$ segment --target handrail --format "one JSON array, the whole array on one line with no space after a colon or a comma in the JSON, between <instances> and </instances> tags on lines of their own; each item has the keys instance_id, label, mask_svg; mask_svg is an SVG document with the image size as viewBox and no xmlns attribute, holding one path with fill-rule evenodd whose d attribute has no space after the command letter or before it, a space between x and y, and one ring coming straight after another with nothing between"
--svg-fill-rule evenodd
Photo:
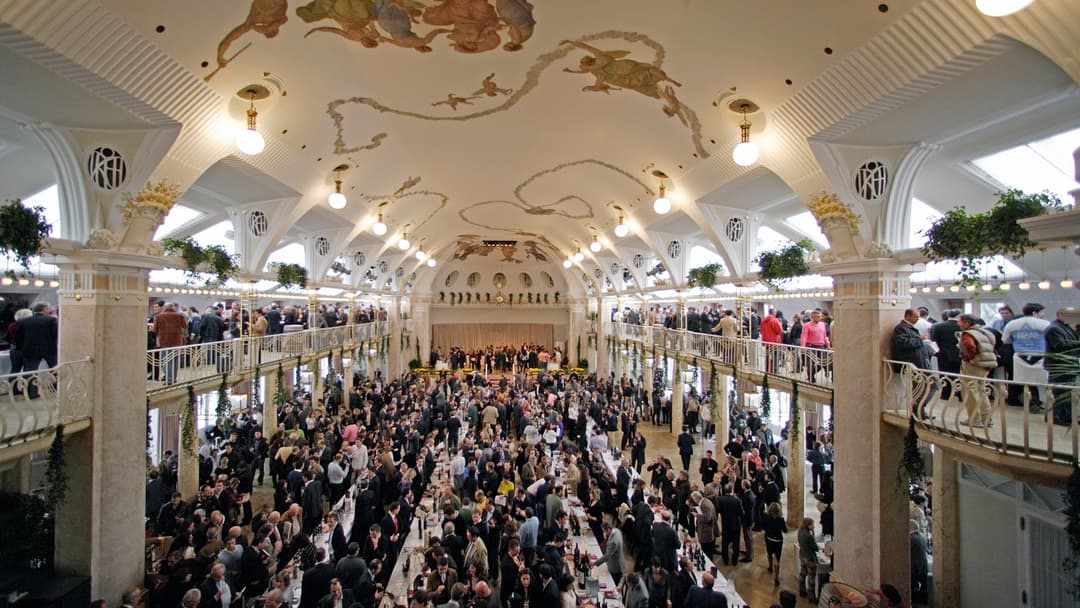
<instances>
[{"instance_id":1,"label":"handrail","mask_svg":"<svg viewBox=\"0 0 1080 608\"><path fill-rule=\"evenodd\" d=\"M247 336L241 338L150 350L146 354L148 379L153 391L180 383L200 382L220 377L224 374L238 374L293 359L299 356L359 346L362 342L384 335L389 328L386 322L371 323L320 328L255 337Z\"/></svg>"},{"instance_id":2,"label":"handrail","mask_svg":"<svg viewBox=\"0 0 1080 608\"><path fill-rule=\"evenodd\" d=\"M921 369L908 362L883 360L886 396L883 410L906 417L916 416L924 426L949 435L999 452L1069 464L1077 461L1080 445L1078 411L1080 407L1080 386L1043 383L1020 382ZM1053 421L1053 405L1062 399L1069 400L1069 425L1056 425ZM1023 394L1024 407L1012 407L1005 404L1009 385L1019 386ZM1036 391L1042 391L1047 415L1031 413L1029 405Z\"/></svg>"},{"instance_id":3,"label":"handrail","mask_svg":"<svg viewBox=\"0 0 1080 608\"><path fill-rule=\"evenodd\" d=\"M752 373L768 374L825 387L833 386L833 354L831 350L765 342L748 338L727 338L718 335L669 329L655 326L607 322L608 334L620 341L628 340L638 342L647 347L655 347L678 351L680 354L707 359L725 365L740 368Z\"/></svg>"},{"instance_id":4,"label":"handrail","mask_svg":"<svg viewBox=\"0 0 1080 608\"><path fill-rule=\"evenodd\" d=\"M91 359L86 359L61 363L55 367L0 376L0 441L7 443L41 433L57 424L90 417L93 404L93 365Z\"/></svg>"}]
</instances>

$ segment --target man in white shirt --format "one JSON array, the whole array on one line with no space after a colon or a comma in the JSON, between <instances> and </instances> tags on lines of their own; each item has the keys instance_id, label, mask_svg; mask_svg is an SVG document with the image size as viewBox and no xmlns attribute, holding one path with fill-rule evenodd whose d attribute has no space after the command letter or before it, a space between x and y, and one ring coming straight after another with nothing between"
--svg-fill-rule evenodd
<instances>
[{"instance_id":1,"label":"man in white shirt","mask_svg":"<svg viewBox=\"0 0 1080 608\"><path fill-rule=\"evenodd\" d=\"M1027 303L1022 310L1023 316L1013 319L1006 324L1002 333L1002 342L1013 346L1013 379L1018 382L1026 382L1044 384L1049 381L1043 362L1046 349L1045 332L1050 323L1043 318L1045 308L1039 303ZM1029 407L1030 412L1037 414L1044 411L1038 387L1032 386ZM1023 385L1010 385L1007 403L1011 405L1022 405Z\"/></svg>"},{"instance_id":2,"label":"man in white shirt","mask_svg":"<svg viewBox=\"0 0 1080 608\"><path fill-rule=\"evenodd\" d=\"M450 474L454 489L459 492L461 491L463 481L462 476L465 470L466 464L465 458L463 452L460 450L450 462Z\"/></svg>"}]
</instances>

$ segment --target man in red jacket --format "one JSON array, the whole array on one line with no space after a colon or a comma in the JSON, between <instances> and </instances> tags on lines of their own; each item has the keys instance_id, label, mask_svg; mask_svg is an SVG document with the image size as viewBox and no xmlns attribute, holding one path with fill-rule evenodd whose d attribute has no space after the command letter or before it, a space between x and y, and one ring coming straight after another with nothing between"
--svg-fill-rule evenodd
<instances>
[{"instance_id":1,"label":"man in red jacket","mask_svg":"<svg viewBox=\"0 0 1080 608\"><path fill-rule=\"evenodd\" d=\"M761 323L760 334L761 332L761 339L766 345L766 368L768 373L775 373L781 350L779 346L774 346L781 344L783 340L783 327L776 315L776 309L770 309L769 313Z\"/></svg>"}]
</instances>

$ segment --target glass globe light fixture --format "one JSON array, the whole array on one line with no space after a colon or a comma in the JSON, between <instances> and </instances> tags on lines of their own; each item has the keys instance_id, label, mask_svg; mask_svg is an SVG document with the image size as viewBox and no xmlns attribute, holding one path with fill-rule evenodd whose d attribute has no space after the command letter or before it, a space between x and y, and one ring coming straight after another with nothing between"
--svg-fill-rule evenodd
<instances>
[{"instance_id":1,"label":"glass globe light fixture","mask_svg":"<svg viewBox=\"0 0 1080 608\"><path fill-rule=\"evenodd\" d=\"M740 166L749 166L757 162L759 155L759 151L757 145L750 141L750 133L751 123L746 116L750 106L744 103L740 108L744 117L740 125L740 143L733 149L732 158L735 163Z\"/></svg>"},{"instance_id":2,"label":"glass globe light fixture","mask_svg":"<svg viewBox=\"0 0 1080 608\"><path fill-rule=\"evenodd\" d=\"M594 232L593 238L589 246L589 248L592 252L597 253L602 250L602 244L599 240L597 235Z\"/></svg>"},{"instance_id":3,"label":"glass globe light fixture","mask_svg":"<svg viewBox=\"0 0 1080 608\"><path fill-rule=\"evenodd\" d=\"M976 8L985 15L992 17L1001 17L1006 16L1021 10L1030 4L1034 0L975 0Z\"/></svg>"},{"instance_id":4,"label":"glass globe light fixture","mask_svg":"<svg viewBox=\"0 0 1080 608\"><path fill-rule=\"evenodd\" d=\"M335 192L331 193L328 198L328 204L332 209L339 210L345 208L348 202L346 196L341 193L341 186L342 180L339 178L335 180Z\"/></svg>"},{"instance_id":5,"label":"glass globe light fixture","mask_svg":"<svg viewBox=\"0 0 1080 608\"><path fill-rule=\"evenodd\" d=\"M428 257L426 263L428 267L433 268L437 265L437 260L433 257Z\"/></svg>"},{"instance_id":6,"label":"glass globe light fixture","mask_svg":"<svg viewBox=\"0 0 1080 608\"><path fill-rule=\"evenodd\" d=\"M242 130L237 134L235 142L239 150L246 155L258 155L265 149L265 141L262 135L257 131L256 122L257 112L254 107L254 100L257 94L255 88L251 88L246 91L248 93L250 105L247 111L247 121L246 128Z\"/></svg>"},{"instance_id":7,"label":"glass globe light fixture","mask_svg":"<svg viewBox=\"0 0 1080 608\"><path fill-rule=\"evenodd\" d=\"M573 254L573 261L579 263L583 261L584 260L584 256L583 252L579 249Z\"/></svg>"},{"instance_id":8,"label":"glass globe light fixture","mask_svg":"<svg viewBox=\"0 0 1080 608\"><path fill-rule=\"evenodd\" d=\"M563 260L562 264L564 268L568 269L572 267L573 263L573 261L569 258Z\"/></svg>"},{"instance_id":9,"label":"glass globe light fixture","mask_svg":"<svg viewBox=\"0 0 1080 608\"><path fill-rule=\"evenodd\" d=\"M671 201L665 196L665 186L662 180L659 189L659 196L654 200L653 205L654 212L661 215L668 213L672 207Z\"/></svg>"}]
</instances>

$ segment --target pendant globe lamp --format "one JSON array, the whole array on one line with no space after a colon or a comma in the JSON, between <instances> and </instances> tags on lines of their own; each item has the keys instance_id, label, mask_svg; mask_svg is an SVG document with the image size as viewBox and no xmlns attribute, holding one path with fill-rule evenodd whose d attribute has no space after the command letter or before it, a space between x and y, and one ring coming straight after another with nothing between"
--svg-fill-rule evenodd
<instances>
[{"instance_id":1,"label":"pendant globe lamp","mask_svg":"<svg viewBox=\"0 0 1080 608\"><path fill-rule=\"evenodd\" d=\"M328 205L333 209L338 210L346 208L348 202L346 197L341 191L341 173L349 168L347 164L342 164L334 168L336 175L335 180L335 191L328 196Z\"/></svg>"},{"instance_id":2,"label":"pendant globe lamp","mask_svg":"<svg viewBox=\"0 0 1080 608\"><path fill-rule=\"evenodd\" d=\"M742 115L742 120L739 125L740 127L740 143L733 149L732 158L735 163L740 166L750 166L757 162L759 157L759 151L757 145L750 141L750 129L752 124L747 117L747 113L757 109L757 107L749 102L744 102L739 104L738 110Z\"/></svg>"},{"instance_id":3,"label":"pendant globe lamp","mask_svg":"<svg viewBox=\"0 0 1080 608\"><path fill-rule=\"evenodd\" d=\"M245 88L240 94L249 101L249 107L246 113L247 117L246 128L238 133L235 141L238 149L244 154L253 156L261 153L265 147L265 141L262 135L257 131L257 112L254 105L255 99L262 99L269 96L269 91L264 87L253 85Z\"/></svg>"},{"instance_id":4,"label":"pendant globe lamp","mask_svg":"<svg viewBox=\"0 0 1080 608\"><path fill-rule=\"evenodd\" d=\"M383 220L383 208L390 203L384 201L384 202L379 205L376 222L372 225L372 232L378 236L382 236L386 234L389 229Z\"/></svg>"}]
</instances>

